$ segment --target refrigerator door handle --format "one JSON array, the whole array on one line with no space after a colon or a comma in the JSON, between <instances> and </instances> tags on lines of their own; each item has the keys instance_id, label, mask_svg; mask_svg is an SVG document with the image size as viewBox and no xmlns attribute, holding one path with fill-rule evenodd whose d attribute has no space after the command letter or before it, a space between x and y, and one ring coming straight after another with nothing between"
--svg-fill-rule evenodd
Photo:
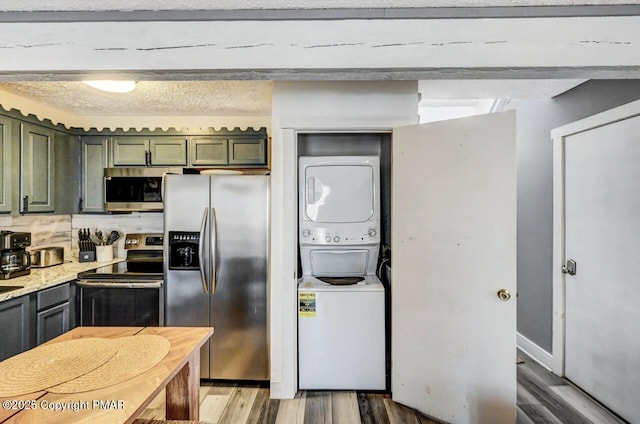
<instances>
[{"instance_id":1,"label":"refrigerator door handle","mask_svg":"<svg viewBox=\"0 0 640 424\"><path fill-rule=\"evenodd\" d=\"M202 284L205 294L208 294L208 286L206 280L205 272L204 267L203 248L204 242L204 233L208 216L208 207L205 207L202 219L200 230L200 236L198 246L198 250L199 268L201 279Z\"/></svg>"},{"instance_id":2,"label":"refrigerator door handle","mask_svg":"<svg viewBox=\"0 0 640 424\"><path fill-rule=\"evenodd\" d=\"M212 265L211 270L211 295L215 294L217 275L217 263L216 259L217 251L217 223L215 207L214 209L212 206L211 211L211 261Z\"/></svg>"}]
</instances>

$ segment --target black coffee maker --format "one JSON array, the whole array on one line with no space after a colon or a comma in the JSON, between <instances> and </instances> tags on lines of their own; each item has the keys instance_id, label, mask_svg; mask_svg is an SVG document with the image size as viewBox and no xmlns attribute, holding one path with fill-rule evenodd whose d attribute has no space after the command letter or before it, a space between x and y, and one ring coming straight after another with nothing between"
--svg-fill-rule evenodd
<instances>
[{"instance_id":1,"label":"black coffee maker","mask_svg":"<svg viewBox=\"0 0 640 424\"><path fill-rule=\"evenodd\" d=\"M26 251L26 247L30 246L31 242L31 234L24 232L0 231L0 280L8 279L30 274L31 262L31 255Z\"/></svg>"}]
</instances>

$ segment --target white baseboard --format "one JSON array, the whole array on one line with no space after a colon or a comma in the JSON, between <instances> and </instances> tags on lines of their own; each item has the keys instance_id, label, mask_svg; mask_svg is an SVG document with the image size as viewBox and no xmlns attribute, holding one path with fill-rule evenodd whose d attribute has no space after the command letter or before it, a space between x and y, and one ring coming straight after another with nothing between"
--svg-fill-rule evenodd
<instances>
[{"instance_id":1,"label":"white baseboard","mask_svg":"<svg viewBox=\"0 0 640 424\"><path fill-rule=\"evenodd\" d=\"M551 371L553 362L553 355L552 355L524 336L517 332L517 347L528 355L541 365Z\"/></svg>"},{"instance_id":2,"label":"white baseboard","mask_svg":"<svg viewBox=\"0 0 640 424\"><path fill-rule=\"evenodd\" d=\"M291 399L295 398L296 392L292 392L285 387L286 385L281 382L283 381L278 381L270 380L270 399Z\"/></svg>"}]
</instances>

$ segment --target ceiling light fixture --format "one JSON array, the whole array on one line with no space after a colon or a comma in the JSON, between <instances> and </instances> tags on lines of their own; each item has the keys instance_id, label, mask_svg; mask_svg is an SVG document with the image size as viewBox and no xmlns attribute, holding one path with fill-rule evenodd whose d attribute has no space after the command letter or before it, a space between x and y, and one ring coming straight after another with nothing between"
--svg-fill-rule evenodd
<instances>
[{"instance_id":1,"label":"ceiling light fixture","mask_svg":"<svg viewBox=\"0 0 640 424\"><path fill-rule=\"evenodd\" d=\"M136 81L128 81L106 80L95 80L93 81L82 81L86 84L97 89L109 92L118 93L125 93L130 92L134 90L136 86Z\"/></svg>"}]
</instances>

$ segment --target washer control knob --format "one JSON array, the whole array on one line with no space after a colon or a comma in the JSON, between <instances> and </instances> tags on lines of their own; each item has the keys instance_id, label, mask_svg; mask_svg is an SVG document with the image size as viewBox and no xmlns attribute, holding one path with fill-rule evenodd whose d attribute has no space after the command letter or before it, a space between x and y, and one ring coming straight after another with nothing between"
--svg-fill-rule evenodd
<instances>
[{"instance_id":1,"label":"washer control knob","mask_svg":"<svg viewBox=\"0 0 640 424\"><path fill-rule=\"evenodd\" d=\"M302 233L305 238L310 236L310 230L308 229L304 229Z\"/></svg>"},{"instance_id":2,"label":"washer control knob","mask_svg":"<svg viewBox=\"0 0 640 424\"><path fill-rule=\"evenodd\" d=\"M333 241L337 243L338 242L340 241L340 237L339 236L335 236L333 239Z\"/></svg>"},{"instance_id":3,"label":"washer control knob","mask_svg":"<svg viewBox=\"0 0 640 424\"><path fill-rule=\"evenodd\" d=\"M326 242L331 242L331 238L330 236L326 236L325 239Z\"/></svg>"},{"instance_id":4,"label":"washer control knob","mask_svg":"<svg viewBox=\"0 0 640 424\"><path fill-rule=\"evenodd\" d=\"M370 230L369 228L368 235L371 237L375 237L377 233L375 229L373 228L371 228Z\"/></svg>"}]
</instances>

